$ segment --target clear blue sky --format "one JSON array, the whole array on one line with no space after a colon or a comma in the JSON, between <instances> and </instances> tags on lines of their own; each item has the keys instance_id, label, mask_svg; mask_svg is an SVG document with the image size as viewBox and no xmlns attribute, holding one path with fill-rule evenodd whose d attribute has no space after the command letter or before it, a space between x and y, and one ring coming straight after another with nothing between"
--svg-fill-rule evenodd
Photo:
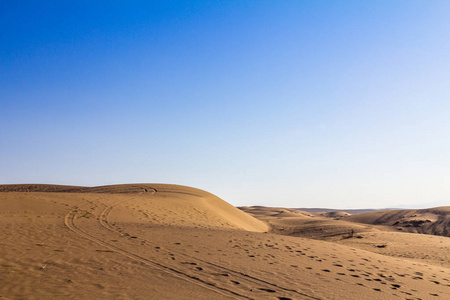
<instances>
[{"instance_id":1,"label":"clear blue sky","mask_svg":"<svg viewBox=\"0 0 450 300\"><path fill-rule=\"evenodd\" d=\"M92 186L117 183L156 182L182 184L205 189L236 205L353 208L407 206L450 205L450 1L376 1L20 1L0 1L0 183L48 183Z\"/></svg>"}]
</instances>

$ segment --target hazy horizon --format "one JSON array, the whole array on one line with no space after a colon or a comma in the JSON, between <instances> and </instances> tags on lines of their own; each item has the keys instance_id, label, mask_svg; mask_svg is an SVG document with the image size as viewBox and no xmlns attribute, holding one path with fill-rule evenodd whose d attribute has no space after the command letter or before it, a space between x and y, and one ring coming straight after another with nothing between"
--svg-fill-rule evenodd
<instances>
[{"instance_id":1,"label":"hazy horizon","mask_svg":"<svg viewBox=\"0 0 450 300\"><path fill-rule=\"evenodd\" d=\"M93 186L126 183L170 183L190 186L206 190L237 206L255 205L289 207L368 208L448 206L450 191L450 103L447 90L450 79L450 18L450 1L282 1L134 1L128 2L108 1L67 3L30 1L26 3L4 2L0 4L0 105L0 184L37 183Z\"/></svg>"}]
</instances>

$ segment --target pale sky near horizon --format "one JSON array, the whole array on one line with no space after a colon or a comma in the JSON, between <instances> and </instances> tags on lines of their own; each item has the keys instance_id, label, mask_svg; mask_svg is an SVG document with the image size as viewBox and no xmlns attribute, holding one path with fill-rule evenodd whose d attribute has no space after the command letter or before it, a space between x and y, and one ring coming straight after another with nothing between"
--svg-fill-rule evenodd
<instances>
[{"instance_id":1,"label":"pale sky near horizon","mask_svg":"<svg viewBox=\"0 0 450 300\"><path fill-rule=\"evenodd\" d=\"M108 184L146 182L182 184L208 190L234 205L257 205L291 207L367 208L437 206L450 204L450 1L390 1L94 1L0 1L0 184L25 183L44 183L94 186Z\"/></svg>"}]
</instances>

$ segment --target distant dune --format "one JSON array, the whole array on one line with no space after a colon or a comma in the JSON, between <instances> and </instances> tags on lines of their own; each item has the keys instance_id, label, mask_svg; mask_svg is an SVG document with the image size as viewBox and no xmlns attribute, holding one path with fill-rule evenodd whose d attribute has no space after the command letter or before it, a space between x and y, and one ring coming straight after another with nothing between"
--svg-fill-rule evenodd
<instances>
[{"instance_id":1,"label":"distant dune","mask_svg":"<svg viewBox=\"0 0 450 300\"><path fill-rule=\"evenodd\" d=\"M351 216L351 214L347 212L343 211L330 211L332 212L328 212L318 213L318 215L323 216L328 218L339 219L340 219Z\"/></svg>"},{"instance_id":2,"label":"distant dune","mask_svg":"<svg viewBox=\"0 0 450 300\"><path fill-rule=\"evenodd\" d=\"M426 209L393 210L377 211L349 217L345 220L356 222L377 225L383 225L392 226L398 230L416 233L439 235L450 237L450 206L445 207L441 207Z\"/></svg>"},{"instance_id":3,"label":"distant dune","mask_svg":"<svg viewBox=\"0 0 450 300\"><path fill-rule=\"evenodd\" d=\"M398 219L378 215L360 219L370 223L358 223L344 212L313 213L285 208L250 207L238 209L208 192L185 186L162 184L131 184L95 187L40 185L0 185L0 299L276 299L280 300L303 299L450 299L450 239L446 237L402 232L393 225L373 225L369 222L390 222ZM420 214L436 223L441 215L446 215L447 208L437 208ZM405 215L402 222L414 217Z\"/></svg>"},{"instance_id":4,"label":"distant dune","mask_svg":"<svg viewBox=\"0 0 450 300\"><path fill-rule=\"evenodd\" d=\"M295 208L301 211L304 211L312 213L329 213L341 211L341 212L345 212L351 214L358 214L371 212L378 211L375 209L339 209L321 208Z\"/></svg>"},{"instance_id":5,"label":"distant dune","mask_svg":"<svg viewBox=\"0 0 450 300\"><path fill-rule=\"evenodd\" d=\"M297 209L276 208L255 206L256 207L240 207L240 209L268 223L271 227L271 231L275 233L293 236L319 239L340 238L347 235L353 231L358 232L366 230L367 225L357 224L350 222L334 220L349 215L348 213L335 211L323 213L312 213L301 211Z\"/></svg>"}]
</instances>

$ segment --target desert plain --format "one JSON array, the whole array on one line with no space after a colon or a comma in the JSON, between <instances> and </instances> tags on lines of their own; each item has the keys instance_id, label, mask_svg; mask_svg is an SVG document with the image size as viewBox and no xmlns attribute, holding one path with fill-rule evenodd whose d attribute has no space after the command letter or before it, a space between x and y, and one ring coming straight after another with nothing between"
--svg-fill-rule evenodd
<instances>
[{"instance_id":1,"label":"desert plain","mask_svg":"<svg viewBox=\"0 0 450 300\"><path fill-rule=\"evenodd\" d=\"M29 184L25 185L0 185L0 299L288 299L450 299L450 206L418 210L387 210L353 214L344 211L314 212L296 209L255 206L237 208L216 196L196 188L165 184L134 184L92 187Z\"/></svg>"}]
</instances>

